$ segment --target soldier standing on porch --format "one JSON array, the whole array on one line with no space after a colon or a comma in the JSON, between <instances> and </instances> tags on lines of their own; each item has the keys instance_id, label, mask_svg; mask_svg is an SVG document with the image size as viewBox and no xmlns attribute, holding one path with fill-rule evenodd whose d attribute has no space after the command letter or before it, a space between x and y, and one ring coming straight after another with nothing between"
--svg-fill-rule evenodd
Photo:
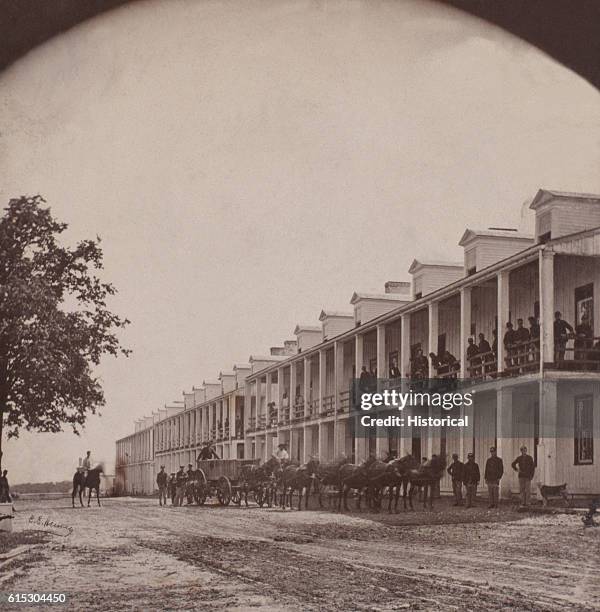
<instances>
[{"instance_id":1,"label":"soldier standing on porch","mask_svg":"<svg viewBox=\"0 0 600 612\"><path fill-rule=\"evenodd\" d=\"M562 316L560 311L556 311L555 314L554 328L554 333L555 355L554 359L556 363L564 361L566 346L569 338L569 334L573 334L574 330L572 326L561 318Z\"/></svg>"},{"instance_id":2,"label":"soldier standing on porch","mask_svg":"<svg viewBox=\"0 0 600 612\"><path fill-rule=\"evenodd\" d=\"M455 500L454 506L458 506L463 505L462 491L463 481L463 474L464 464L459 459L458 454L454 453L452 456L453 461L447 469L448 474L451 476L452 482L452 487Z\"/></svg>"},{"instance_id":3,"label":"soldier standing on porch","mask_svg":"<svg viewBox=\"0 0 600 612\"><path fill-rule=\"evenodd\" d=\"M489 499L489 508L496 508L498 504L499 498L500 481L503 475L503 460L497 456L497 451L496 447L490 447L490 454L491 456L487 459L484 474L484 479L488 487Z\"/></svg>"},{"instance_id":4,"label":"soldier standing on porch","mask_svg":"<svg viewBox=\"0 0 600 612\"><path fill-rule=\"evenodd\" d=\"M521 507L529 507L531 491L531 484L535 471L534 458L527 454L527 447L525 446L520 447L521 455L514 460L511 465L514 470L518 472L520 497L521 497Z\"/></svg>"}]
</instances>

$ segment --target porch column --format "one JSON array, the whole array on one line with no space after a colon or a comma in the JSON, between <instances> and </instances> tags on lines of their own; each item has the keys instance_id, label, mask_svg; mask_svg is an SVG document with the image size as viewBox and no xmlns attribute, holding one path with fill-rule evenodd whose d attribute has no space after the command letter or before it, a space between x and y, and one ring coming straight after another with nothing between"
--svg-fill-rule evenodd
<instances>
[{"instance_id":1,"label":"porch column","mask_svg":"<svg viewBox=\"0 0 600 612\"><path fill-rule=\"evenodd\" d=\"M377 337L377 376L380 380L388 378L388 374L386 348L386 326L382 324L377 326L376 339Z\"/></svg>"},{"instance_id":2,"label":"porch column","mask_svg":"<svg viewBox=\"0 0 600 612\"><path fill-rule=\"evenodd\" d=\"M403 314L401 317L401 340L399 366L402 383L402 390L405 391L408 386L403 382L407 379L410 368L410 348L411 344L410 329L410 314ZM401 457L412 451L412 427L407 424L407 419L410 414L409 409L402 412L398 411L398 415L404 418L405 426L400 428L400 434L398 454Z\"/></svg>"},{"instance_id":3,"label":"porch column","mask_svg":"<svg viewBox=\"0 0 600 612\"><path fill-rule=\"evenodd\" d=\"M382 391L384 385L383 381L388 378L387 374L386 359L386 328L384 324L379 324L376 330L376 354L378 385L378 391ZM389 450L389 443L386 427L376 427L375 431L376 437L375 443L376 455L379 458L383 458L384 453ZM376 412L390 412L383 406L376 408Z\"/></svg>"},{"instance_id":4,"label":"porch column","mask_svg":"<svg viewBox=\"0 0 600 612\"><path fill-rule=\"evenodd\" d=\"M460 327L460 378L465 379L469 377L469 366L467 362L467 358L468 338L471 332L472 318L472 291L471 287L463 287L460 292L460 310L461 314Z\"/></svg>"},{"instance_id":5,"label":"porch column","mask_svg":"<svg viewBox=\"0 0 600 612\"><path fill-rule=\"evenodd\" d=\"M326 462L332 460L331 453L331 449L328 448L328 431L330 426L329 422L325 423L321 421L318 426L318 454L320 461Z\"/></svg>"},{"instance_id":6,"label":"porch column","mask_svg":"<svg viewBox=\"0 0 600 612\"><path fill-rule=\"evenodd\" d=\"M503 372L505 368L505 352L503 339L506 329L506 325L509 321L509 271L502 271L497 274L497 310L498 326L497 330L498 360L497 368L498 372Z\"/></svg>"},{"instance_id":7,"label":"porch column","mask_svg":"<svg viewBox=\"0 0 600 612\"><path fill-rule=\"evenodd\" d=\"M289 393L290 407L290 418L293 418L293 411L296 399L297 393L296 386L297 388L297 362L292 362L290 365L290 389Z\"/></svg>"},{"instance_id":8,"label":"porch column","mask_svg":"<svg viewBox=\"0 0 600 612\"><path fill-rule=\"evenodd\" d=\"M335 342L334 347L334 357L335 361L334 365L335 381L334 387L335 391L335 413L333 423L333 456L335 460L342 452L345 452L346 445L344 440L345 430L342 426L338 416L341 407L340 394L344 389L344 345L340 342Z\"/></svg>"},{"instance_id":9,"label":"porch column","mask_svg":"<svg viewBox=\"0 0 600 612\"><path fill-rule=\"evenodd\" d=\"M309 413L310 386L311 372L311 359L308 357L304 357L303 362L304 373L303 384L304 389L303 393L304 397L304 412L303 441L303 445L301 458L301 462L306 462L311 453L312 445L312 429L306 425L306 419Z\"/></svg>"},{"instance_id":10,"label":"porch column","mask_svg":"<svg viewBox=\"0 0 600 612\"><path fill-rule=\"evenodd\" d=\"M321 414L324 408L323 403L323 399L325 395L326 383L326 351L322 349L319 352L319 381L318 404L318 409ZM321 452L321 448L319 445L319 453Z\"/></svg>"},{"instance_id":11,"label":"porch column","mask_svg":"<svg viewBox=\"0 0 600 612\"><path fill-rule=\"evenodd\" d=\"M272 373L268 372L266 375L265 390L265 423L267 429L270 425L270 410L269 405L272 401Z\"/></svg>"},{"instance_id":12,"label":"porch column","mask_svg":"<svg viewBox=\"0 0 600 612\"><path fill-rule=\"evenodd\" d=\"M355 440L355 462L359 463L367 459L368 453L368 440L358 434L361 431L358 419L360 418L360 414L355 414L354 406L351 401L350 413L355 420L355 430L357 433ZM364 363L364 338L362 334L357 334L355 337L355 373L356 379L359 379Z\"/></svg>"},{"instance_id":13,"label":"porch column","mask_svg":"<svg viewBox=\"0 0 600 612\"><path fill-rule=\"evenodd\" d=\"M429 333L428 344L428 353L427 358L429 366L428 377L431 379L436 377L436 371L428 354L432 352L437 355L438 350L437 350L439 331L439 318L438 314L439 306L437 302L430 302L428 305L428 329Z\"/></svg>"},{"instance_id":14,"label":"porch column","mask_svg":"<svg viewBox=\"0 0 600 612\"><path fill-rule=\"evenodd\" d=\"M540 380L540 399L538 408L539 420L539 434L537 478L535 480L547 485L557 485L564 481L559 480L557 443L558 431L558 402L557 381ZM533 448L530 453L533 454Z\"/></svg>"},{"instance_id":15,"label":"porch column","mask_svg":"<svg viewBox=\"0 0 600 612\"><path fill-rule=\"evenodd\" d=\"M513 395L512 388L507 386L502 386L497 389L496 418L496 440L497 456L503 460L504 468L504 474L502 480L500 481L501 489L500 493L502 498L510 498L511 491L519 491L517 473L511 468L511 464L515 456L514 441L515 437L513 425Z\"/></svg>"},{"instance_id":16,"label":"porch column","mask_svg":"<svg viewBox=\"0 0 600 612\"><path fill-rule=\"evenodd\" d=\"M255 385L255 396L256 400L255 405L255 420L256 426L258 426L262 412L261 403L262 381L260 376L256 378Z\"/></svg>"},{"instance_id":17,"label":"porch column","mask_svg":"<svg viewBox=\"0 0 600 612\"><path fill-rule=\"evenodd\" d=\"M290 458L296 456L293 454L294 446L294 430L297 426L291 423L294 418L295 410L297 378L297 362L290 362L290 382L289 401L290 409L289 451Z\"/></svg>"},{"instance_id":18,"label":"porch column","mask_svg":"<svg viewBox=\"0 0 600 612\"><path fill-rule=\"evenodd\" d=\"M304 413L305 419L308 414L308 406L311 392L310 388L311 374L311 359L308 357L304 357L303 361L304 373L303 387L304 405Z\"/></svg>"},{"instance_id":19,"label":"porch column","mask_svg":"<svg viewBox=\"0 0 600 612\"><path fill-rule=\"evenodd\" d=\"M543 363L554 363L554 313L555 309L554 300L554 253L544 250L539 252L539 289L540 293L539 297L540 309L540 333L541 337L540 350L540 366L543 371Z\"/></svg>"},{"instance_id":20,"label":"porch column","mask_svg":"<svg viewBox=\"0 0 600 612\"><path fill-rule=\"evenodd\" d=\"M362 334L357 334L355 337L355 372L357 380L360 377L361 371L364 364L364 353L363 349L364 343L364 338Z\"/></svg>"},{"instance_id":21,"label":"porch column","mask_svg":"<svg viewBox=\"0 0 600 612\"><path fill-rule=\"evenodd\" d=\"M401 345L399 366L402 379L407 379L410 368L410 360L411 356L410 351L411 344L410 331L410 314L403 314L401 317Z\"/></svg>"},{"instance_id":22,"label":"porch column","mask_svg":"<svg viewBox=\"0 0 600 612\"><path fill-rule=\"evenodd\" d=\"M243 426L244 454L244 458L248 459L252 458L251 451L251 441L247 433L247 430L249 426L251 411L252 383L248 378L244 382L244 395Z\"/></svg>"},{"instance_id":23,"label":"porch column","mask_svg":"<svg viewBox=\"0 0 600 612\"><path fill-rule=\"evenodd\" d=\"M282 367L277 370L277 409L277 413L278 443L280 443L279 436L279 424L282 420L282 414L283 394L285 389L284 384L284 368ZM288 404L289 402L289 391L288 393Z\"/></svg>"}]
</instances>

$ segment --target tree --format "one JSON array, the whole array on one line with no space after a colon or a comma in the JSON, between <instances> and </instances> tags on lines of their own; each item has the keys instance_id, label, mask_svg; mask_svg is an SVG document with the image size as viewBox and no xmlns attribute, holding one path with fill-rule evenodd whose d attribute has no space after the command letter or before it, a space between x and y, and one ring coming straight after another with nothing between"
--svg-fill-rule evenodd
<instances>
[{"instance_id":1,"label":"tree","mask_svg":"<svg viewBox=\"0 0 600 612\"><path fill-rule=\"evenodd\" d=\"M23 197L11 199L0 221L0 468L2 457L2 442L5 429L9 438L17 437L21 429L45 432L60 432L66 424L77 434L89 416L106 403L100 382L93 372L103 355L128 355L129 351L121 346L116 333L130 322L108 311L106 300L117 292L115 288L98 277L98 271L104 267L100 239L82 241L71 249L60 245L58 239L68 225L55 221L41 196Z\"/></svg>"}]
</instances>

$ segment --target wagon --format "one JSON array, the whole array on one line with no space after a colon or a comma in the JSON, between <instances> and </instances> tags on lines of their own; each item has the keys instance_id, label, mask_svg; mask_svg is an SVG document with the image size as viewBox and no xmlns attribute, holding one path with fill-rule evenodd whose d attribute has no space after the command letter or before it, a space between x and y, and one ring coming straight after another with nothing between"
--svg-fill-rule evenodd
<instances>
[{"instance_id":1,"label":"wagon","mask_svg":"<svg viewBox=\"0 0 600 612\"><path fill-rule=\"evenodd\" d=\"M210 497L216 497L221 505L226 506L231 502L240 505L242 499L241 495L243 483L241 482L243 466L260 464L260 459L213 459L209 460L198 460L197 465L197 481L194 494L195 501L202 505Z\"/></svg>"}]
</instances>

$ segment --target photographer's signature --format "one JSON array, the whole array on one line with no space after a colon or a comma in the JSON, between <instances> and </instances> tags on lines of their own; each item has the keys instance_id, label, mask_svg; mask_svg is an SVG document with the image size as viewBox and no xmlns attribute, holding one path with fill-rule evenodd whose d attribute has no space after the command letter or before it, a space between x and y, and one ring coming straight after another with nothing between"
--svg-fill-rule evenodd
<instances>
[{"instance_id":1,"label":"photographer's signature","mask_svg":"<svg viewBox=\"0 0 600 612\"><path fill-rule=\"evenodd\" d=\"M35 516L31 514L28 520L28 524L34 527L41 528L55 535L66 537L71 535L74 529L70 526L55 522L48 518L41 515Z\"/></svg>"}]
</instances>

